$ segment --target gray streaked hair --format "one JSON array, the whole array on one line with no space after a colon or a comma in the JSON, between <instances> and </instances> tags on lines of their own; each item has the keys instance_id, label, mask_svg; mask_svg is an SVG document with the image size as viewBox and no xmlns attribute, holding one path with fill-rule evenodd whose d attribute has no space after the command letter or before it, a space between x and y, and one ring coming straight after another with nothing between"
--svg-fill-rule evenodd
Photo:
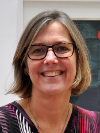
<instances>
[{"instance_id":1,"label":"gray streaked hair","mask_svg":"<svg viewBox=\"0 0 100 133\"><path fill-rule=\"evenodd\" d=\"M33 18L28 24L21 37L16 50L13 60L14 71L15 81L13 86L11 90L8 91L8 93L14 93L18 95L20 96L18 97L25 98L31 96L32 88L32 83L29 77L25 75L24 71L25 65L25 60L29 49L33 41L38 34L40 30L44 27L49 23L53 21L57 21L64 25L65 27L69 32L72 39L76 46L77 66L76 65L77 71L76 76L73 84L72 85L72 89L71 94L73 95L77 95L86 90L91 80L91 76L89 64L88 59L88 50L86 44L77 27L71 19L67 14L61 11L45 11L41 13L40 13ZM28 45L28 49L26 51L25 49Z\"/></svg>"}]
</instances>

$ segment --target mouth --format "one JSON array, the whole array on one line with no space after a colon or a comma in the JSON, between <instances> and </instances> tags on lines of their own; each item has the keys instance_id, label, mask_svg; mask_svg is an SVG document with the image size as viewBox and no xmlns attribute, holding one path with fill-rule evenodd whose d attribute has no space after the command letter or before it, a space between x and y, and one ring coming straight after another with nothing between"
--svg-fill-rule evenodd
<instances>
[{"instance_id":1,"label":"mouth","mask_svg":"<svg viewBox=\"0 0 100 133\"><path fill-rule=\"evenodd\" d=\"M55 71L57 72L54 71L52 72L43 72L42 75L46 77L53 77L58 76L64 73L63 71Z\"/></svg>"}]
</instances>

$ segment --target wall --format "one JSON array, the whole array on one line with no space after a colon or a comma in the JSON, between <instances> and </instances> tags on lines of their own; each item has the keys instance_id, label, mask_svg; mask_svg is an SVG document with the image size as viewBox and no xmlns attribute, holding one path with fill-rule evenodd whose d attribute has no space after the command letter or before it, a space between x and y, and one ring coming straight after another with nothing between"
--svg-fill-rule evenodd
<instances>
[{"instance_id":1,"label":"wall","mask_svg":"<svg viewBox=\"0 0 100 133\"><path fill-rule=\"evenodd\" d=\"M94 1L96 2L91 1L91 2L88 0L84 2L80 0L81 1L70 0L72 1L66 0L62 1L58 0L55 1L49 0L50 1L46 0L37 0L39 1L33 0L24 0L24 27L25 27L29 20L38 13L45 10L50 10L54 9L61 10L65 12L73 19L97 19L99 18L100 20L100 13L99 15L100 7L100 1Z\"/></svg>"},{"instance_id":2,"label":"wall","mask_svg":"<svg viewBox=\"0 0 100 133\"><path fill-rule=\"evenodd\" d=\"M23 1L21 0L0 0L0 106L12 101L16 99L17 99L17 97L12 95L4 95L8 88L10 88L10 86L13 81L13 72L12 63L13 57L17 44L19 37L23 29Z\"/></svg>"}]
</instances>

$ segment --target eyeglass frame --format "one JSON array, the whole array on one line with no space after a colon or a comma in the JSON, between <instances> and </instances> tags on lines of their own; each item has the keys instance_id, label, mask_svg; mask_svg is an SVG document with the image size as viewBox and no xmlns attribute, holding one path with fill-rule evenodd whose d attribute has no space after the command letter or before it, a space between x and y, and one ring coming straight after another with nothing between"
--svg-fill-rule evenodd
<instances>
[{"instance_id":1,"label":"eyeglass frame","mask_svg":"<svg viewBox=\"0 0 100 133\"><path fill-rule=\"evenodd\" d=\"M47 55L49 47L50 49L51 47L54 54L57 58L67 58L72 56L74 52L74 50L76 47L76 46L74 42L60 42L60 43L56 43L52 45L46 45L41 43L40 45L45 46L46 46L47 49L44 57L39 59L34 59L30 58L29 54L27 52L27 57L28 55L29 59L34 60L40 60L44 59ZM61 43L67 44L73 44L73 50L71 56L63 57L61 57L57 56L53 47L58 44L63 44ZM24 54L27 50L29 46L29 45L24 48L24 52L23 52ZM30 46L38 46L38 44L34 44L32 45ZM23 55L23 54L22 53L22 55Z\"/></svg>"}]
</instances>

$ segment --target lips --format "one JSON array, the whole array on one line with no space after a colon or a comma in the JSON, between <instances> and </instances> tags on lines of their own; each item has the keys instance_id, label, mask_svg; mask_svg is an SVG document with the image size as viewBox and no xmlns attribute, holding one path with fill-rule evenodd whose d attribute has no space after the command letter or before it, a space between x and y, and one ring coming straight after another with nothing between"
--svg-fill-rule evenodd
<instances>
[{"instance_id":1,"label":"lips","mask_svg":"<svg viewBox=\"0 0 100 133\"><path fill-rule=\"evenodd\" d=\"M53 77L61 75L63 72L64 71L55 71L51 72L43 72L42 75L46 77Z\"/></svg>"}]
</instances>

